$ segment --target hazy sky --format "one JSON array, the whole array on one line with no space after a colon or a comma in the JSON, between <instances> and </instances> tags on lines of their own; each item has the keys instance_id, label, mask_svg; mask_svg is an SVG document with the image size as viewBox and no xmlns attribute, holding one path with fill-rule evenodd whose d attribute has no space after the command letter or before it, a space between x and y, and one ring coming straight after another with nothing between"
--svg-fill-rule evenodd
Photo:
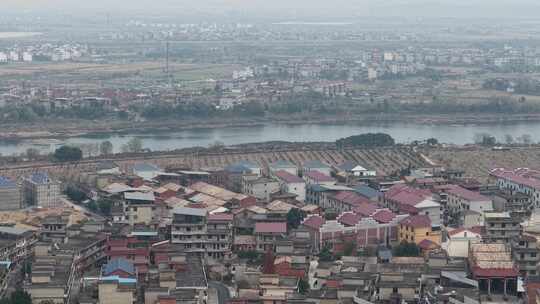
<instances>
[{"instance_id":1,"label":"hazy sky","mask_svg":"<svg viewBox=\"0 0 540 304\"><path fill-rule=\"evenodd\" d=\"M30 10L35 11L60 11L79 12L92 11L129 12L168 13L205 12L215 14L235 12L247 14L286 16L374 16L398 16L402 15L418 17L436 17L440 16L449 17L469 17L476 16L489 18L508 17L537 17L540 9L540 0L0 0L3 9L14 11Z\"/></svg>"}]
</instances>

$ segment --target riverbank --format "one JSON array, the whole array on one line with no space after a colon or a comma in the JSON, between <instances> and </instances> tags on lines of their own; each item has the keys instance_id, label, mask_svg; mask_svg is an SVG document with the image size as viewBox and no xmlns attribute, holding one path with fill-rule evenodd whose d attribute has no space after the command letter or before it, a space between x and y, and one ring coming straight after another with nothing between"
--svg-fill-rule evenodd
<instances>
[{"instance_id":1,"label":"riverbank","mask_svg":"<svg viewBox=\"0 0 540 304\"><path fill-rule=\"evenodd\" d=\"M447 114L433 115L393 114L371 114L336 116L332 115L310 116L299 115L293 116L277 116L252 119L241 118L221 119L213 119L150 121L123 121L115 120L95 121L67 120L36 123L25 123L0 125L3 130L0 134L0 140L66 139L83 136L88 137L98 137L112 134L123 135L135 133L140 134L152 134L167 133L179 131L212 129L261 127L269 124L296 125L317 124L322 125L327 124L340 125L352 124L361 126L380 125L395 123L411 123L421 125L468 125L507 124L529 122L540 122L540 113L536 114L511 114L507 115L495 114L459 114L451 115Z\"/></svg>"}]
</instances>

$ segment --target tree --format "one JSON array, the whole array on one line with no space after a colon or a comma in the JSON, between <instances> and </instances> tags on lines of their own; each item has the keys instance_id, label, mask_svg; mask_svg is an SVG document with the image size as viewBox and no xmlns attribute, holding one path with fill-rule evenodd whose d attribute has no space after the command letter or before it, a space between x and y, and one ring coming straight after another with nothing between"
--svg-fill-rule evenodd
<instances>
[{"instance_id":1,"label":"tree","mask_svg":"<svg viewBox=\"0 0 540 304\"><path fill-rule=\"evenodd\" d=\"M113 202L107 199L101 199L97 202L97 206L100 212L105 215L110 215L112 208Z\"/></svg>"},{"instance_id":2,"label":"tree","mask_svg":"<svg viewBox=\"0 0 540 304\"><path fill-rule=\"evenodd\" d=\"M343 255L346 256L353 256L354 253L356 249L356 243L353 241L348 241L344 243Z\"/></svg>"},{"instance_id":3,"label":"tree","mask_svg":"<svg viewBox=\"0 0 540 304\"><path fill-rule=\"evenodd\" d=\"M97 212L98 210L98 204L96 202L92 201L88 203L87 206L88 209L93 212Z\"/></svg>"},{"instance_id":4,"label":"tree","mask_svg":"<svg viewBox=\"0 0 540 304\"><path fill-rule=\"evenodd\" d=\"M514 143L514 138L511 136L513 135L507 134L505 136L505 143L509 145Z\"/></svg>"},{"instance_id":5,"label":"tree","mask_svg":"<svg viewBox=\"0 0 540 304\"><path fill-rule=\"evenodd\" d=\"M426 143L431 146L439 145L437 144L439 143L438 140L436 138L430 138L426 140Z\"/></svg>"},{"instance_id":6,"label":"tree","mask_svg":"<svg viewBox=\"0 0 540 304\"><path fill-rule=\"evenodd\" d=\"M523 134L521 137L521 139L523 143L523 144L530 145L532 141L532 139L531 135L527 134Z\"/></svg>"},{"instance_id":7,"label":"tree","mask_svg":"<svg viewBox=\"0 0 540 304\"><path fill-rule=\"evenodd\" d=\"M9 299L7 298L2 299L2 304L32 304L31 296L26 292L22 290L15 290L11 295Z\"/></svg>"},{"instance_id":8,"label":"tree","mask_svg":"<svg viewBox=\"0 0 540 304\"><path fill-rule=\"evenodd\" d=\"M324 246L321 250L318 256L320 261L325 262L333 261L334 259L334 258L330 249L328 246Z\"/></svg>"},{"instance_id":9,"label":"tree","mask_svg":"<svg viewBox=\"0 0 540 304\"><path fill-rule=\"evenodd\" d=\"M68 185L65 192L68 197L72 200L78 203L80 203L87 199L87 195L77 187L73 185Z\"/></svg>"},{"instance_id":10,"label":"tree","mask_svg":"<svg viewBox=\"0 0 540 304\"><path fill-rule=\"evenodd\" d=\"M309 284L306 279L302 278L301 278L298 283L298 292L301 294L305 294L309 291L310 287Z\"/></svg>"},{"instance_id":11,"label":"tree","mask_svg":"<svg viewBox=\"0 0 540 304\"><path fill-rule=\"evenodd\" d=\"M103 155L107 155L112 154L113 150L113 144L109 141L103 141L100 145L100 154Z\"/></svg>"},{"instance_id":12,"label":"tree","mask_svg":"<svg viewBox=\"0 0 540 304\"><path fill-rule=\"evenodd\" d=\"M82 152L80 148L76 147L67 146L63 146L55 150L54 155L53 155L56 160L61 162L74 161L78 161L82 159Z\"/></svg>"},{"instance_id":13,"label":"tree","mask_svg":"<svg viewBox=\"0 0 540 304\"><path fill-rule=\"evenodd\" d=\"M33 160L40 156L40 151L38 149L32 148L28 148L26 151L26 157L31 160Z\"/></svg>"},{"instance_id":14,"label":"tree","mask_svg":"<svg viewBox=\"0 0 540 304\"><path fill-rule=\"evenodd\" d=\"M122 152L128 153L136 153L141 152L143 147L143 143L141 139L137 137L133 137L124 145L122 147Z\"/></svg>"},{"instance_id":15,"label":"tree","mask_svg":"<svg viewBox=\"0 0 540 304\"><path fill-rule=\"evenodd\" d=\"M383 133L367 133L340 139L335 142L338 147L351 146L357 146L374 147L387 146L391 146L395 145L395 141L390 135Z\"/></svg>"},{"instance_id":16,"label":"tree","mask_svg":"<svg viewBox=\"0 0 540 304\"><path fill-rule=\"evenodd\" d=\"M474 140L476 144L478 144L486 146L492 146L496 144L496 138L493 136L489 134L485 133L478 133L474 135Z\"/></svg>"},{"instance_id":17,"label":"tree","mask_svg":"<svg viewBox=\"0 0 540 304\"><path fill-rule=\"evenodd\" d=\"M394 256L401 257L416 257L420 256L421 251L419 247L414 243L409 243L405 241L402 241L399 245L393 248L393 252Z\"/></svg>"},{"instance_id":18,"label":"tree","mask_svg":"<svg viewBox=\"0 0 540 304\"><path fill-rule=\"evenodd\" d=\"M303 219L305 218L306 214L305 212L297 208L292 208L287 214L287 223L290 228L295 229L299 227Z\"/></svg>"}]
</instances>

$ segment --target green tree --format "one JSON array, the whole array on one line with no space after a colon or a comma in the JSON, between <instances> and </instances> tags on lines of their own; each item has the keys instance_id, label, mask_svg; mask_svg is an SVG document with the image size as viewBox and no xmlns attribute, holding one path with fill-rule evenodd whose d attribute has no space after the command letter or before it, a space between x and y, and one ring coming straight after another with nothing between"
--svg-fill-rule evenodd
<instances>
[{"instance_id":1,"label":"green tree","mask_svg":"<svg viewBox=\"0 0 540 304\"><path fill-rule=\"evenodd\" d=\"M334 259L334 257L329 247L328 246L324 246L321 250L318 256L320 261L325 262L333 261Z\"/></svg>"},{"instance_id":2,"label":"green tree","mask_svg":"<svg viewBox=\"0 0 540 304\"><path fill-rule=\"evenodd\" d=\"M287 223L290 228L295 229L299 227L303 219L305 218L306 214L305 212L297 208L292 208L287 214Z\"/></svg>"},{"instance_id":3,"label":"green tree","mask_svg":"<svg viewBox=\"0 0 540 304\"><path fill-rule=\"evenodd\" d=\"M93 212L97 212L98 210L98 204L96 202L92 201L88 203L87 206L88 209Z\"/></svg>"},{"instance_id":4,"label":"green tree","mask_svg":"<svg viewBox=\"0 0 540 304\"><path fill-rule=\"evenodd\" d=\"M100 145L100 154L103 155L108 155L112 154L113 150L113 144L109 141L103 141Z\"/></svg>"},{"instance_id":5,"label":"green tree","mask_svg":"<svg viewBox=\"0 0 540 304\"><path fill-rule=\"evenodd\" d=\"M40 154L39 150L34 148L28 148L26 151L26 157L31 160L33 160L37 158Z\"/></svg>"},{"instance_id":6,"label":"green tree","mask_svg":"<svg viewBox=\"0 0 540 304\"><path fill-rule=\"evenodd\" d=\"M78 203L80 203L87 199L87 195L77 187L73 185L68 185L65 192L68 197L72 200Z\"/></svg>"},{"instance_id":7,"label":"green tree","mask_svg":"<svg viewBox=\"0 0 540 304\"><path fill-rule=\"evenodd\" d=\"M335 142L338 147L351 146L357 146L374 147L387 146L391 146L395 144L395 140L389 135L384 133L367 133L340 139Z\"/></svg>"},{"instance_id":8,"label":"green tree","mask_svg":"<svg viewBox=\"0 0 540 304\"><path fill-rule=\"evenodd\" d=\"M102 199L98 201L97 205L100 212L105 215L110 215L112 208L113 202L107 199Z\"/></svg>"},{"instance_id":9,"label":"green tree","mask_svg":"<svg viewBox=\"0 0 540 304\"><path fill-rule=\"evenodd\" d=\"M309 291L310 287L308 281L306 279L302 278L301 278L298 283L298 292L301 294L305 294Z\"/></svg>"},{"instance_id":10,"label":"green tree","mask_svg":"<svg viewBox=\"0 0 540 304\"><path fill-rule=\"evenodd\" d=\"M56 160L61 162L74 161L78 161L82 159L82 152L80 148L76 147L67 146L63 146L55 150L54 155L53 155Z\"/></svg>"},{"instance_id":11,"label":"green tree","mask_svg":"<svg viewBox=\"0 0 540 304\"><path fill-rule=\"evenodd\" d=\"M393 248L393 252L394 256L401 257L416 257L420 256L421 250L415 243L409 243L403 240L400 244Z\"/></svg>"},{"instance_id":12,"label":"green tree","mask_svg":"<svg viewBox=\"0 0 540 304\"><path fill-rule=\"evenodd\" d=\"M430 138L426 140L426 143L431 146L439 145L437 144L439 143L438 140L436 138Z\"/></svg>"},{"instance_id":13,"label":"green tree","mask_svg":"<svg viewBox=\"0 0 540 304\"><path fill-rule=\"evenodd\" d=\"M356 249L356 243L353 241L348 241L344 243L343 255L346 256L353 256L354 253Z\"/></svg>"},{"instance_id":14,"label":"green tree","mask_svg":"<svg viewBox=\"0 0 540 304\"><path fill-rule=\"evenodd\" d=\"M142 151L143 147L143 143L141 139L137 137L133 137L124 145L122 147L122 152L129 153L137 153Z\"/></svg>"},{"instance_id":15,"label":"green tree","mask_svg":"<svg viewBox=\"0 0 540 304\"><path fill-rule=\"evenodd\" d=\"M15 290L11 295L9 299L6 303L13 304L32 304L31 296L26 292L22 290Z\"/></svg>"}]
</instances>

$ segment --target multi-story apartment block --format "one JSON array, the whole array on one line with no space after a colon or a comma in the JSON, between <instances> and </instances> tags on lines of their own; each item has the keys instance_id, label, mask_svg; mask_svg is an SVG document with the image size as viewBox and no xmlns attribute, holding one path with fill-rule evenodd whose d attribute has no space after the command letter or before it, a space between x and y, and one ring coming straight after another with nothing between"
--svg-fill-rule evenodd
<instances>
[{"instance_id":1,"label":"multi-story apartment block","mask_svg":"<svg viewBox=\"0 0 540 304\"><path fill-rule=\"evenodd\" d=\"M260 200L269 201L270 199L270 194L275 193L280 191L280 185L278 181L274 179L263 177L259 177L255 175L249 175L243 177L243 193L254 197Z\"/></svg>"},{"instance_id":2,"label":"multi-story apartment block","mask_svg":"<svg viewBox=\"0 0 540 304\"><path fill-rule=\"evenodd\" d=\"M8 261L11 263L17 263L28 257L32 252L32 247L38 240L38 234L32 231L13 227L0 227L0 260L4 261Z\"/></svg>"},{"instance_id":3,"label":"multi-story apartment block","mask_svg":"<svg viewBox=\"0 0 540 304\"><path fill-rule=\"evenodd\" d=\"M186 253L197 253L202 256L205 252L206 248L207 222L207 212L205 209L187 208L181 207L173 209L173 215L171 229L171 242L175 244L179 244Z\"/></svg>"},{"instance_id":4,"label":"multi-story apartment block","mask_svg":"<svg viewBox=\"0 0 540 304\"><path fill-rule=\"evenodd\" d=\"M21 199L20 190L16 183L6 177L0 176L0 211L16 210L21 208Z\"/></svg>"},{"instance_id":5,"label":"multi-story apartment block","mask_svg":"<svg viewBox=\"0 0 540 304\"><path fill-rule=\"evenodd\" d=\"M22 190L23 188L23 202L25 206L39 206L48 208L53 207L57 207L59 203L60 187L60 182L53 180L45 173L35 173L23 179Z\"/></svg>"},{"instance_id":6,"label":"multi-story apartment block","mask_svg":"<svg viewBox=\"0 0 540 304\"><path fill-rule=\"evenodd\" d=\"M531 199L531 202L534 207L540 207L540 172L526 168L520 168L513 170L509 170L502 168L497 168L490 171L490 178L494 179L498 187L511 193L520 193L528 195Z\"/></svg>"},{"instance_id":7,"label":"multi-story apartment block","mask_svg":"<svg viewBox=\"0 0 540 304\"><path fill-rule=\"evenodd\" d=\"M456 214L465 212L470 210L477 212L481 214L493 210L493 205L492 200L488 197L476 192L468 190L459 186L447 186L444 191L447 196L447 207L452 213Z\"/></svg>"},{"instance_id":8,"label":"multi-story apartment block","mask_svg":"<svg viewBox=\"0 0 540 304\"><path fill-rule=\"evenodd\" d=\"M229 214L208 214L205 209L180 207L173 210L173 216L171 228L171 243L179 245L182 250L187 253L197 253L200 257L217 258L229 258L231 254L233 238L232 233L232 228L233 216Z\"/></svg>"},{"instance_id":9,"label":"multi-story apartment block","mask_svg":"<svg viewBox=\"0 0 540 304\"><path fill-rule=\"evenodd\" d=\"M519 218L513 217L507 212L486 212L484 215L484 219L485 235L484 239L489 242L500 242L509 243L512 239L520 236L522 231Z\"/></svg>"},{"instance_id":10,"label":"multi-story apartment block","mask_svg":"<svg viewBox=\"0 0 540 304\"><path fill-rule=\"evenodd\" d=\"M278 240L280 240L286 236L287 230L287 222L257 222L255 226L256 245L257 251L265 252L269 250L273 251Z\"/></svg>"},{"instance_id":11,"label":"multi-story apartment block","mask_svg":"<svg viewBox=\"0 0 540 304\"><path fill-rule=\"evenodd\" d=\"M539 249L538 248L537 239L534 237L526 235L522 235L513 239L512 240L512 253L513 259L516 263L522 276L526 277L531 276L536 276L538 272L537 269L537 265L540 261Z\"/></svg>"},{"instance_id":12,"label":"multi-story apartment block","mask_svg":"<svg viewBox=\"0 0 540 304\"><path fill-rule=\"evenodd\" d=\"M217 259L230 258L233 240L232 227L233 218L232 214L225 214L209 214L207 218L207 241L206 248L208 257L217 258Z\"/></svg>"}]
</instances>

